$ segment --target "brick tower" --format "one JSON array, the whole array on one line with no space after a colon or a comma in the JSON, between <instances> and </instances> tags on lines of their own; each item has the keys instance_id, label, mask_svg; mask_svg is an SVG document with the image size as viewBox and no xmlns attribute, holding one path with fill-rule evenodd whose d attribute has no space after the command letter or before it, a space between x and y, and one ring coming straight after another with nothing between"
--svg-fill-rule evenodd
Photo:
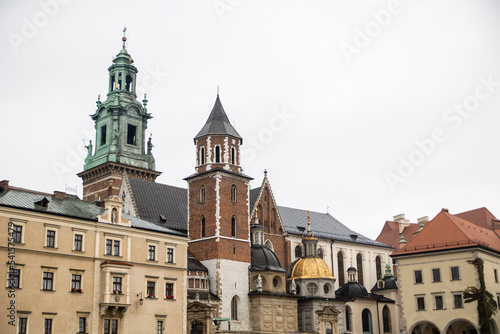
<instances>
[{"instance_id":1,"label":"brick tower","mask_svg":"<svg viewBox=\"0 0 500 334\"><path fill-rule=\"evenodd\" d=\"M83 179L83 200L92 201L99 198L103 199L113 195L118 195L123 173L125 173L130 177L154 181L161 172L155 171L155 161L151 151L153 146L150 137L147 143L145 141L147 122L152 116L147 111L146 106L148 102L145 95L142 104L137 100L136 89L136 75L138 71L133 64L133 60L125 48L126 37L124 35L122 48L113 60L113 64L108 68L109 74L109 90L106 101L102 102L98 99L96 112L91 116L95 123L96 137L94 145L90 142L87 147L88 153L84 166L84 171L77 175Z\"/></svg>"},{"instance_id":2,"label":"brick tower","mask_svg":"<svg viewBox=\"0 0 500 334\"><path fill-rule=\"evenodd\" d=\"M231 319L231 329L249 330L248 270L251 260L251 244L249 234L249 183L251 178L241 172L240 159L240 146L243 140L230 123L217 94L215 104L206 123L194 139L197 153L196 172L187 178L189 211L188 216L188 227L190 239L189 249L209 270L211 292L217 295L222 301L218 317Z\"/></svg>"}]
</instances>

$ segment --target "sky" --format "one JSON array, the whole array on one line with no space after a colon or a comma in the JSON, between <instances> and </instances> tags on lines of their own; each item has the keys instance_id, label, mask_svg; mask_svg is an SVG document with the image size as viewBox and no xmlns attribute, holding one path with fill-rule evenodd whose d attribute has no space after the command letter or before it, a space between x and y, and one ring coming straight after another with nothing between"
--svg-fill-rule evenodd
<instances>
[{"instance_id":1,"label":"sky","mask_svg":"<svg viewBox=\"0 0 500 334\"><path fill-rule=\"evenodd\" d=\"M194 0L190 1L0 0L0 126L3 140L0 145L0 180L10 180L10 185L47 192L57 190L82 193L82 182L75 174L82 171L88 140L95 140L94 124L89 116L95 112L98 93L105 100L108 86L108 68L121 47L123 30L126 25L127 47L138 70L139 100L146 91L152 116L146 133L152 134L157 169L163 173L156 181L186 188L184 178L194 172L195 150L193 138L203 126L215 101L218 86L225 111L243 139L242 164L245 173L253 177L252 188L260 186L266 169L278 205L328 213L355 231L376 239L385 221L402 212L413 224L423 215L432 219L444 207L453 214L485 206L500 218L499 186L500 174L500 2L492 0L394 1Z\"/></svg>"}]
</instances>

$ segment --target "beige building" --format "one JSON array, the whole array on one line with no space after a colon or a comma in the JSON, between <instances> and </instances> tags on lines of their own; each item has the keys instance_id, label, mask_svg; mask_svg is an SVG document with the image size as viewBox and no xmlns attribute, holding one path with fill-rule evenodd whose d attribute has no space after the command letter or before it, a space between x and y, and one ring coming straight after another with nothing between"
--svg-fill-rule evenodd
<instances>
[{"instance_id":1,"label":"beige building","mask_svg":"<svg viewBox=\"0 0 500 334\"><path fill-rule=\"evenodd\" d=\"M108 334L143 333L186 333L187 238L183 234L122 213L122 201L116 195L100 203L86 202L59 192L52 195L8 186L8 181L1 181L0 186L0 258L4 259L0 269L0 276L5 278L5 291L0 300L4 308L10 307L8 317L1 317L0 324L3 333L104 333Z\"/></svg>"},{"instance_id":2,"label":"beige building","mask_svg":"<svg viewBox=\"0 0 500 334\"><path fill-rule=\"evenodd\" d=\"M479 332L477 302L465 303L463 292L469 286L480 287L480 273L466 260L481 259L484 264L484 277L485 287L498 302L500 298L500 285L497 272L500 268L500 239L494 231L470 222L450 213L445 208L400 250L392 255L396 262L400 299L403 332L419 334L452 334L461 333L474 334ZM489 321L493 333L499 333L500 313L496 313Z\"/></svg>"}]
</instances>

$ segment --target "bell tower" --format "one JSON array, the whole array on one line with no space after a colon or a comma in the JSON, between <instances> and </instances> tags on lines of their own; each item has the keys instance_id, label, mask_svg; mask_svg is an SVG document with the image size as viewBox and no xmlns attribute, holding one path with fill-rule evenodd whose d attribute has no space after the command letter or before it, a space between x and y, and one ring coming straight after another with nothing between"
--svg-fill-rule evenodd
<instances>
[{"instance_id":1,"label":"bell tower","mask_svg":"<svg viewBox=\"0 0 500 334\"><path fill-rule=\"evenodd\" d=\"M249 225L249 183L252 178L242 173L240 162L240 148L242 138L231 124L222 106L218 93L214 106L205 124L194 139L196 150L196 172L184 179L188 182L188 229L190 238L189 251L210 270L211 292L221 298L222 303L218 317L231 318L231 329L250 330L248 312L241 312L249 309L248 288L248 269L251 262L251 247Z\"/></svg>"},{"instance_id":2,"label":"bell tower","mask_svg":"<svg viewBox=\"0 0 500 334\"><path fill-rule=\"evenodd\" d=\"M126 49L126 38L124 34L122 48L113 60L113 64L108 68L109 74L109 81L107 99L103 102L98 98L96 111L91 117L95 123L96 135L94 143L90 142L86 147L88 151L84 166L84 171L77 175L83 179L83 199L89 201L106 198L118 194L123 173L125 173L130 177L153 181L162 173L155 171L155 162L152 152L153 146L151 140L145 141L147 125L147 121L153 117L147 110L147 100L145 95L142 103L138 101L136 93L137 69L133 64L133 60Z\"/></svg>"}]
</instances>

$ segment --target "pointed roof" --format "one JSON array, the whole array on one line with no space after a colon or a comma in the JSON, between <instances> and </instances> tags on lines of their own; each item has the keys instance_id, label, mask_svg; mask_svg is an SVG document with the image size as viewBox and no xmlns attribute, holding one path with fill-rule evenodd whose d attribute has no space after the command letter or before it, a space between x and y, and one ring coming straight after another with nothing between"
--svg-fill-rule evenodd
<instances>
[{"instance_id":1,"label":"pointed roof","mask_svg":"<svg viewBox=\"0 0 500 334\"><path fill-rule=\"evenodd\" d=\"M471 210L454 215L463 219L464 219L477 225L481 227L489 229L493 229L492 226L492 221L497 220L495 216L486 208L482 207L477 209Z\"/></svg>"},{"instance_id":2,"label":"pointed roof","mask_svg":"<svg viewBox=\"0 0 500 334\"><path fill-rule=\"evenodd\" d=\"M492 231L481 227L475 224L451 214L444 208L435 218L402 249L394 252L392 256L399 256L408 254L423 253L472 247L483 247L500 253L500 238Z\"/></svg>"},{"instance_id":3,"label":"pointed roof","mask_svg":"<svg viewBox=\"0 0 500 334\"><path fill-rule=\"evenodd\" d=\"M219 96L218 94L213 108L208 118L206 123L196 136L195 140L208 135L228 135L240 139L242 142L242 138L231 124L225 112L220 100Z\"/></svg>"}]
</instances>

